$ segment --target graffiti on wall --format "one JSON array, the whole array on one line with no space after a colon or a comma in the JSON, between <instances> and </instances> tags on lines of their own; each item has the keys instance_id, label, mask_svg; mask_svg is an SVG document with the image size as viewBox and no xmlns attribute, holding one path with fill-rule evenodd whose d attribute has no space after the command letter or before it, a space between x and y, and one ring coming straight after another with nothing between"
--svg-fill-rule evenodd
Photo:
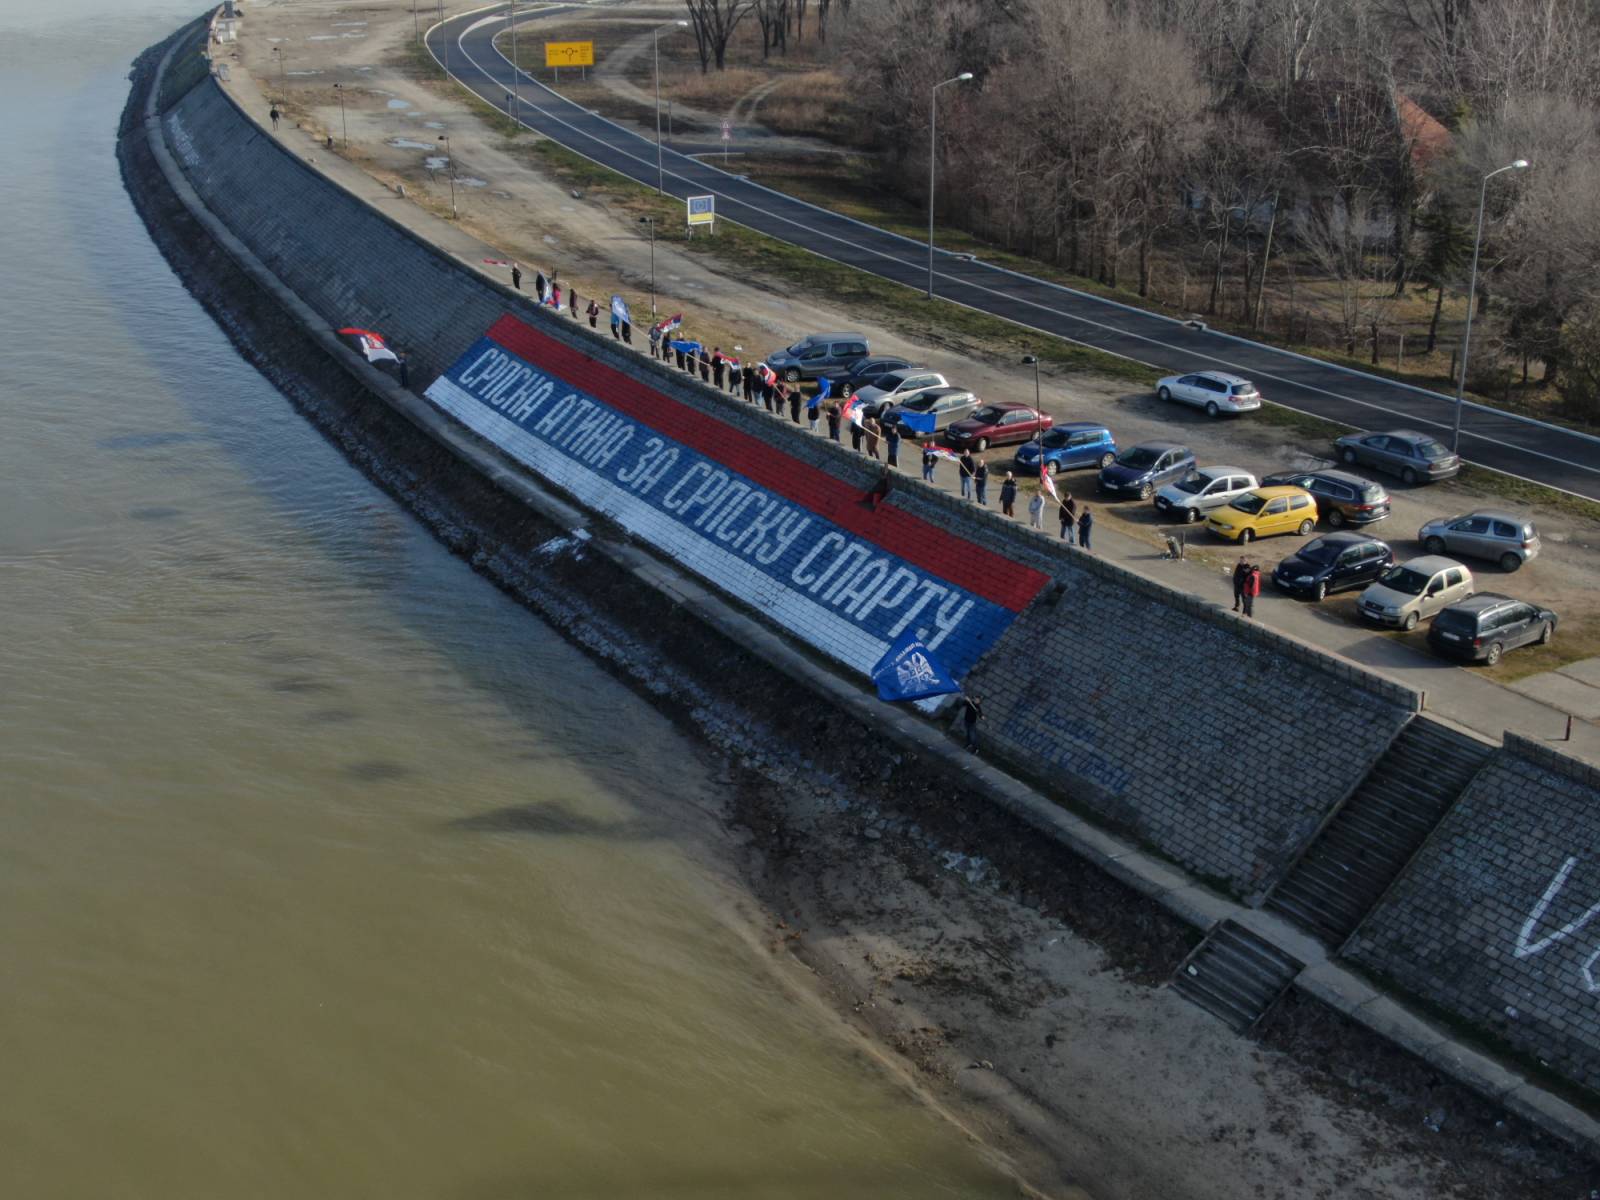
<instances>
[{"instance_id":1,"label":"graffiti on wall","mask_svg":"<svg viewBox=\"0 0 1600 1200\"><path fill-rule=\"evenodd\" d=\"M1600 902L1591 905L1579 915L1550 932L1540 934L1540 928L1549 910L1556 901L1579 862L1578 857L1568 857L1556 873L1522 925L1513 948L1513 956L1518 959L1537 957L1552 947L1576 937L1600 912ZM1596 965L1600 960L1600 944L1580 965L1579 973L1586 989L1591 993L1600 992L1594 973Z\"/></svg>"}]
</instances>

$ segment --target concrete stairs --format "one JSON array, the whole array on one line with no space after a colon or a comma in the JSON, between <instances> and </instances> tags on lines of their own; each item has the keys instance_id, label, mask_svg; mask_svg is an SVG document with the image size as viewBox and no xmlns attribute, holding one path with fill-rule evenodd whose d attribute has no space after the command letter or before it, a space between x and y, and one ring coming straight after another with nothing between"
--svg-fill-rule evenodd
<instances>
[{"instance_id":1,"label":"concrete stairs","mask_svg":"<svg viewBox=\"0 0 1600 1200\"><path fill-rule=\"evenodd\" d=\"M1220 921L1179 967L1171 984L1173 990L1241 1033L1251 1029L1280 997L1304 966L1301 962L1234 921Z\"/></svg>"},{"instance_id":2,"label":"concrete stairs","mask_svg":"<svg viewBox=\"0 0 1600 1200\"><path fill-rule=\"evenodd\" d=\"M1348 937L1405 866L1491 754L1492 747L1418 715L1407 724L1345 804L1325 826L1286 877L1270 893L1263 905L1335 947Z\"/></svg>"}]
</instances>

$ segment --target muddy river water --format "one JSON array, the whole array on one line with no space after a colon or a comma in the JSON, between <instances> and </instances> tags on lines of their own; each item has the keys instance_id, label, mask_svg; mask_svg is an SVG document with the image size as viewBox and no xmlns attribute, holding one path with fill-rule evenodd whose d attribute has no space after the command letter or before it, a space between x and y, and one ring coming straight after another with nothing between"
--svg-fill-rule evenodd
<instances>
[{"instance_id":1,"label":"muddy river water","mask_svg":"<svg viewBox=\"0 0 1600 1200\"><path fill-rule=\"evenodd\" d=\"M0 1194L18 1197L228 1197L914 1197L1016 1194L954 1129L915 1103L817 1007L789 992L736 918L741 893L718 868L718 767L652 709L437 546L403 511L356 473L244 362L166 268L124 196L111 150L131 57L194 13L172 3L0 0L0 213L0 619Z\"/></svg>"}]
</instances>

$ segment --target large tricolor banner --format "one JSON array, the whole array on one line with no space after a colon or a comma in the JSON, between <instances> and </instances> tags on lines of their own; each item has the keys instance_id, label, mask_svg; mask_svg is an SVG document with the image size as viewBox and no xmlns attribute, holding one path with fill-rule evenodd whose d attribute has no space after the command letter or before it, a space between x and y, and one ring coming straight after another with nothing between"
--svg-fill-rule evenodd
<instances>
[{"instance_id":1,"label":"large tricolor banner","mask_svg":"<svg viewBox=\"0 0 1600 1200\"><path fill-rule=\"evenodd\" d=\"M547 480L826 654L867 675L891 645L910 630L958 677L968 671L1047 582L1047 577L891 504L869 505L861 489L506 315L426 390L428 399Z\"/></svg>"}]
</instances>

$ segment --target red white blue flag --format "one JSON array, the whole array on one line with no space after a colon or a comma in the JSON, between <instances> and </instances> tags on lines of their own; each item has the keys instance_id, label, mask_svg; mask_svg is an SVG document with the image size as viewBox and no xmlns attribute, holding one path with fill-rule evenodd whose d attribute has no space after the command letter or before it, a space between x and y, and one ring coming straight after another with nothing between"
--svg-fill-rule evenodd
<instances>
[{"instance_id":1,"label":"red white blue flag","mask_svg":"<svg viewBox=\"0 0 1600 1200\"><path fill-rule=\"evenodd\" d=\"M354 338L369 362L389 361L398 362L398 358L386 345L385 341L378 333L368 330L351 327L339 329L339 334Z\"/></svg>"}]
</instances>

